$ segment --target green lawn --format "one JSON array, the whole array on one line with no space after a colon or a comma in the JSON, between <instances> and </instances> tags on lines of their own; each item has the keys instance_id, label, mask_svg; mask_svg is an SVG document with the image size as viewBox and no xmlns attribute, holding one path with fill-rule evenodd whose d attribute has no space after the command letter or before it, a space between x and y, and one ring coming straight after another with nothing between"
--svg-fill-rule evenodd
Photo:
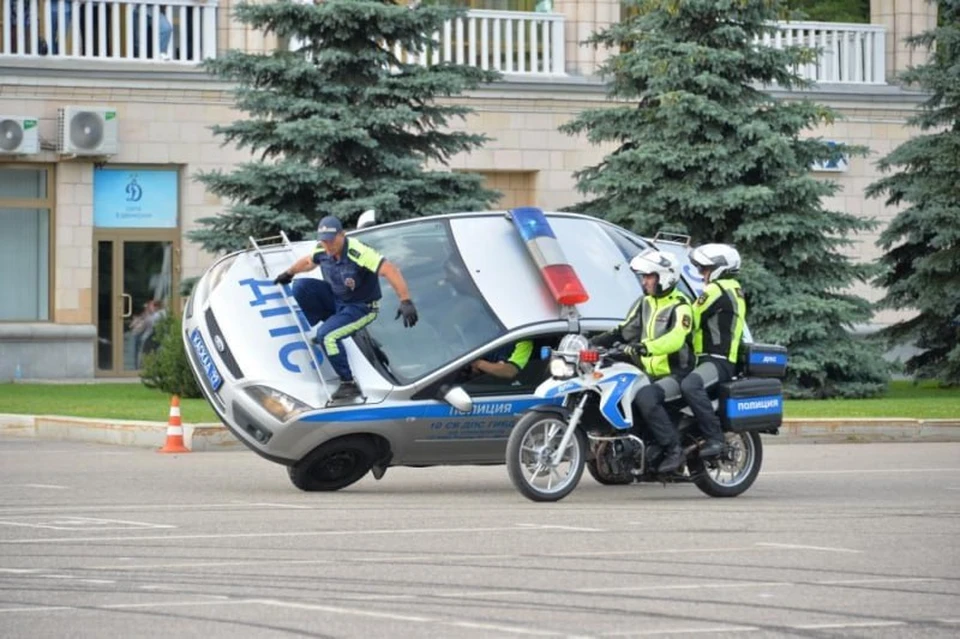
<instances>
[{"instance_id":1,"label":"green lawn","mask_svg":"<svg viewBox=\"0 0 960 639\"><path fill-rule=\"evenodd\" d=\"M57 415L166 422L169 416L170 396L162 392L149 389L138 383L54 384L0 383L0 413ZM184 423L220 422L205 399L181 399L181 418Z\"/></svg>"},{"instance_id":2,"label":"green lawn","mask_svg":"<svg viewBox=\"0 0 960 639\"><path fill-rule=\"evenodd\" d=\"M59 384L20 384L0 383L0 413L37 414L141 420L166 422L169 411L169 396L135 383ZM940 389L930 382L915 386L909 382L893 382L887 395L878 399L848 400L786 400L785 405L786 418L823 418L892 417L926 419L960 419L960 389ZM218 422L217 417L204 399L181 400L182 420L186 423Z\"/></svg>"},{"instance_id":3,"label":"green lawn","mask_svg":"<svg viewBox=\"0 0 960 639\"><path fill-rule=\"evenodd\" d=\"M886 396L874 399L789 400L785 401L785 418L875 418L960 419L960 388L941 389L932 382L926 382L916 385L908 381L893 381Z\"/></svg>"}]
</instances>

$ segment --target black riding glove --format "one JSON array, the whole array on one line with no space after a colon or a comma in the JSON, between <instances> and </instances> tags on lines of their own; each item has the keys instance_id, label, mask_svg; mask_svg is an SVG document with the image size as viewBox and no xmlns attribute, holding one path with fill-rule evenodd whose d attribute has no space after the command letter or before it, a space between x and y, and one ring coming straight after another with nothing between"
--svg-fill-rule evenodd
<instances>
[{"instance_id":1,"label":"black riding glove","mask_svg":"<svg viewBox=\"0 0 960 639\"><path fill-rule=\"evenodd\" d=\"M642 343L628 346L623 350L625 354L632 359L639 359L640 357L648 355L648 350L646 345Z\"/></svg>"},{"instance_id":2,"label":"black riding glove","mask_svg":"<svg viewBox=\"0 0 960 639\"><path fill-rule=\"evenodd\" d=\"M418 320L418 315L415 306L411 300L402 300L396 314L395 319L399 319L402 315L404 326L407 327L414 327Z\"/></svg>"},{"instance_id":3,"label":"black riding glove","mask_svg":"<svg viewBox=\"0 0 960 639\"><path fill-rule=\"evenodd\" d=\"M273 280L274 284L281 285L285 285L290 284L294 276L290 273L288 271L284 271Z\"/></svg>"}]
</instances>

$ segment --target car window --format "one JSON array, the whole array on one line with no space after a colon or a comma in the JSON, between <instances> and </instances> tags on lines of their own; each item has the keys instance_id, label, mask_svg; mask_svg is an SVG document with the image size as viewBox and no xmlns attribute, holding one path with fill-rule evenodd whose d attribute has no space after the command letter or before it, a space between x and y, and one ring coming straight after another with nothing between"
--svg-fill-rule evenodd
<instances>
[{"instance_id":1,"label":"car window","mask_svg":"<svg viewBox=\"0 0 960 639\"><path fill-rule=\"evenodd\" d=\"M454 243L446 220L425 220L400 226L366 230L356 234L361 241L376 249L387 259L399 267L408 285L412 299L418 311L419 319L415 327L407 328L395 316L399 303L395 292L386 280L381 280L383 294L380 316L366 329L373 342L382 352L380 362L400 385L410 383L503 334L504 328L483 300L470 275L466 270Z\"/></svg>"},{"instance_id":2,"label":"car window","mask_svg":"<svg viewBox=\"0 0 960 639\"><path fill-rule=\"evenodd\" d=\"M549 361L541 358L541 351L544 346L556 348L565 333L552 333L544 335L526 338L533 342L532 353L526 365L513 380L509 380L485 374L470 374L469 365L454 371L417 392L412 399L434 399L441 388L459 385L472 397L515 395L531 395L539 384L547 378ZM486 358L499 349L492 349L483 355ZM517 342L511 342L505 347L509 350Z\"/></svg>"}]
</instances>

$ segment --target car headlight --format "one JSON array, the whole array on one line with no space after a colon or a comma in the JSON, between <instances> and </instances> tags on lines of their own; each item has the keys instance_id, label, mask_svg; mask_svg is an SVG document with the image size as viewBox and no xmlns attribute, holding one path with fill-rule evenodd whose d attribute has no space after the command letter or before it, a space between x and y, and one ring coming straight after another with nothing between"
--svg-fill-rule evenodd
<instances>
[{"instance_id":1,"label":"car headlight","mask_svg":"<svg viewBox=\"0 0 960 639\"><path fill-rule=\"evenodd\" d=\"M549 371L552 377L557 378L562 378L573 377L575 374L575 370L573 365L567 362L562 357L554 357L549 364Z\"/></svg>"},{"instance_id":2,"label":"car headlight","mask_svg":"<svg viewBox=\"0 0 960 639\"><path fill-rule=\"evenodd\" d=\"M244 388L245 392L265 410L280 421L285 422L290 420L311 409L308 405L275 389L265 386L254 385Z\"/></svg>"}]
</instances>

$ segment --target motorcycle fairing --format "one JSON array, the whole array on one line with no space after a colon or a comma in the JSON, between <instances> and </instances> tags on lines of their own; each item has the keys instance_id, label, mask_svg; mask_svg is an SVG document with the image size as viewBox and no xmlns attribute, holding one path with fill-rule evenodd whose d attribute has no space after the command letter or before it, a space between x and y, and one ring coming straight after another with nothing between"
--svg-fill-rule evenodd
<instances>
[{"instance_id":1,"label":"motorcycle fairing","mask_svg":"<svg viewBox=\"0 0 960 639\"><path fill-rule=\"evenodd\" d=\"M601 390L600 408L601 412L611 425L620 430L625 430L633 427L632 408L632 401L638 391L645 384L639 383L641 379L647 380L646 376L639 373L635 367L622 364L615 364L605 370L605 377L598 381L597 385Z\"/></svg>"}]
</instances>

